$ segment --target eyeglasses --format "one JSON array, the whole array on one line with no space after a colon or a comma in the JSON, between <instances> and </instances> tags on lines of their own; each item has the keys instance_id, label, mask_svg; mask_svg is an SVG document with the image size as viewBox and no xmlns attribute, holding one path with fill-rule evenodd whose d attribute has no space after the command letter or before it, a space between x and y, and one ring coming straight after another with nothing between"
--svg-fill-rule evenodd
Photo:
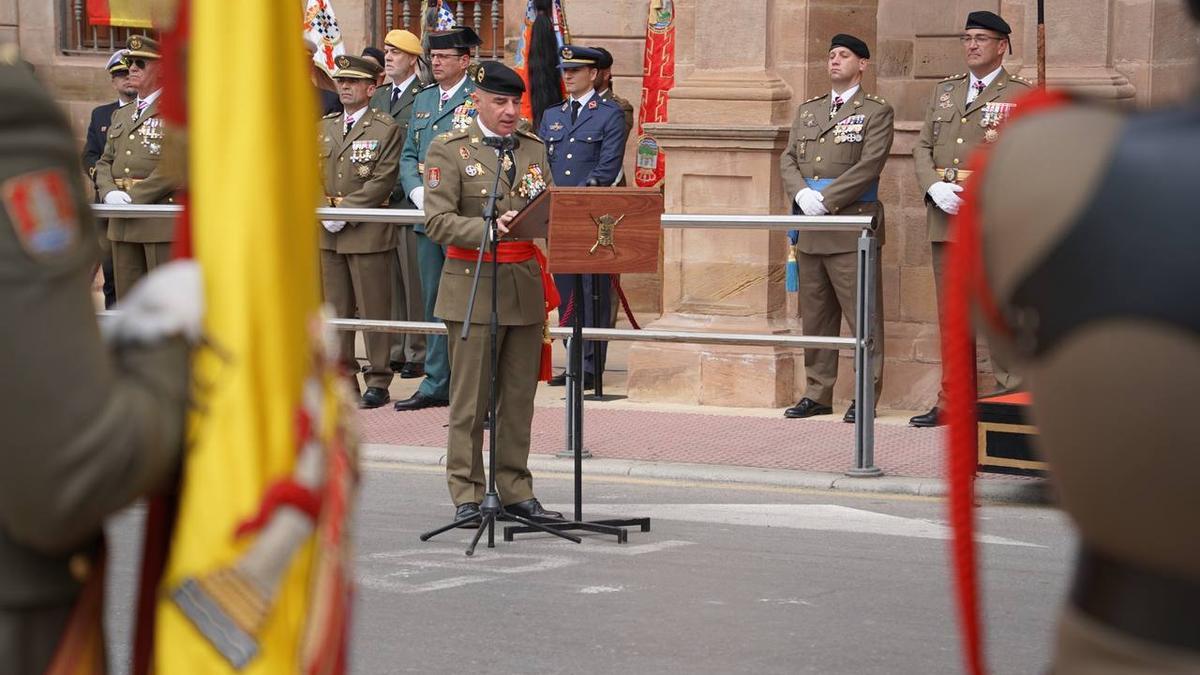
<instances>
[{"instance_id":1,"label":"eyeglasses","mask_svg":"<svg viewBox=\"0 0 1200 675\"><path fill-rule=\"evenodd\" d=\"M441 53L430 53L430 61L450 61L459 59L469 55L453 53L451 54Z\"/></svg>"},{"instance_id":2,"label":"eyeglasses","mask_svg":"<svg viewBox=\"0 0 1200 675\"><path fill-rule=\"evenodd\" d=\"M1008 38L1001 38L986 36L974 36L964 35L959 37L959 42L965 46L972 44L983 46L987 45L990 42L1003 40Z\"/></svg>"},{"instance_id":3,"label":"eyeglasses","mask_svg":"<svg viewBox=\"0 0 1200 675\"><path fill-rule=\"evenodd\" d=\"M143 70L146 69L147 63L147 59L137 58L129 61L130 66L133 66Z\"/></svg>"}]
</instances>

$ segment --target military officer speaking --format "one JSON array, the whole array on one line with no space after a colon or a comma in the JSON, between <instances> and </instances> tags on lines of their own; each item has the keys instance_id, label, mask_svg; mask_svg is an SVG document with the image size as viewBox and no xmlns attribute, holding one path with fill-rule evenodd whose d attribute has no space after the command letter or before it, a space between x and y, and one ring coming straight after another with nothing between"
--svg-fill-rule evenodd
<instances>
[{"instance_id":1,"label":"military officer speaking","mask_svg":"<svg viewBox=\"0 0 1200 675\"><path fill-rule=\"evenodd\" d=\"M368 108L368 102L382 69L373 60L343 55L336 57L334 77L345 112L328 114L321 120L319 138L326 198L329 206L349 208L375 208L387 204L395 184L401 143L400 131L390 114ZM391 316L392 273L396 262L397 227L389 223L324 220L320 236L322 282L326 302L331 304L338 317L385 320ZM369 366L364 377L367 388L359 404L364 408L376 408L387 403L393 374L389 367L390 335L371 332L364 336ZM357 386L353 331L340 333L339 356Z\"/></svg>"},{"instance_id":2,"label":"military officer speaking","mask_svg":"<svg viewBox=\"0 0 1200 675\"><path fill-rule=\"evenodd\" d=\"M145 36L136 35L128 38L126 58L131 82L138 92L137 101L114 112L103 153L95 167L95 181L98 194L105 204L158 204L172 202L178 179L159 167L168 132L158 113L158 100L161 92L160 77L160 51L157 42ZM149 271L169 260L174 233L174 220L169 218L133 219L113 218L109 220L107 235L112 244L114 280L118 299L128 293L131 287Z\"/></svg>"},{"instance_id":3,"label":"military officer speaking","mask_svg":"<svg viewBox=\"0 0 1200 675\"><path fill-rule=\"evenodd\" d=\"M422 51L420 40L415 34L405 30L391 30L384 39L384 72L390 81L389 85L379 87L371 97L370 106L374 109L388 112L396 122L402 139L406 137L416 95L423 87L417 76L416 66ZM397 264L393 272L391 319L398 321L425 321L418 266L416 234L412 225L398 225ZM414 378L424 375L425 347L425 335L401 332L393 337L389 366L403 378ZM398 176L390 198L389 207L396 209L415 209Z\"/></svg>"},{"instance_id":4,"label":"military officer speaking","mask_svg":"<svg viewBox=\"0 0 1200 675\"><path fill-rule=\"evenodd\" d=\"M90 290L99 251L88 206L91 200L78 177L78 152L66 117L12 50L0 48L0 192L0 318L6 326L0 333L0 422L5 435L0 447L0 675L23 675L55 672L104 673L104 520L143 495L161 488L179 468L188 393L189 339L199 336L202 311L200 274L194 262L174 263L159 268L122 299L120 315L106 320L102 339Z\"/></svg>"},{"instance_id":5,"label":"military officer speaking","mask_svg":"<svg viewBox=\"0 0 1200 675\"><path fill-rule=\"evenodd\" d=\"M949 228L949 217L957 213L962 201L958 195L970 174L962 169L972 150L981 143L992 143L997 139L999 126L1015 109L1014 100L1031 90L1032 83L1010 74L1002 65L1005 52L1011 53L1009 25L998 15L983 10L968 14L964 33L960 36L969 72L946 78L936 85L926 113L923 128L913 151L918 182L925 193L927 223L940 317L946 244L955 238ZM944 424L940 413L945 407L945 385L939 388L937 403L929 412L913 417L909 423L920 428ZM992 354L993 371L999 388L1005 390L1019 387L1018 379L1006 371Z\"/></svg>"},{"instance_id":6,"label":"military officer speaking","mask_svg":"<svg viewBox=\"0 0 1200 675\"><path fill-rule=\"evenodd\" d=\"M871 58L867 44L854 36L839 34L832 37L827 65L833 90L804 102L799 108L780 165L786 192L804 215L870 215L875 218L879 243L884 243L884 208L878 197L878 181L894 140L893 108L884 100L861 90L861 81ZM799 232L796 246L799 277L799 299L804 335L837 336L844 316L852 332L856 330L857 284L857 234L852 232ZM802 418L832 413L833 390L838 371L838 353L834 350L804 350L806 390L797 405L784 411L787 418ZM881 256L875 256L875 310L871 317L874 340L870 352L876 402L882 387L884 331L882 317ZM843 418L847 422L855 422L855 402L851 403Z\"/></svg>"},{"instance_id":7,"label":"military officer speaking","mask_svg":"<svg viewBox=\"0 0 1200 675\"><path fill-rule=\"evenodd\" d=\"M472 124L476 113L476 103L472 95L476 84L467 76L471 48L481 43L474 30L464 27L457 28L428 35L431 65L435 83L417 94L401 158L399 179L405 192L417 208L423 208L425 187L423 181L426 154L434 138L445 133L466 129ZM394 409L401 411L449 405L451 375L445 336L431 335L426 340L425 377L411 398L396 402ZM435 321L434 313L445 254L442 246L434 242L427 236L423 224L415 226L420 282L424 308L424 321Z\"/></svg>"},{"instance_id":8,"label":"military officer speaking","mask_svg":"<svg viewBox=\"0 0 1200 675\"><path fill-rule=\"evenodd\" d=\"M594 49L569 45L561 48L559 65L569 97L565 100L545 110L537 134L545 141L555 184L563 186L612 186L621 173L624 156L626 133L623 114L619 106L596 95L594 87L602 54ZM554 276L560 299L559 315L562 325L570 325L575 312L580 311L585 327L612 327L612 277L604 274L583 275L583 308L577 307L574 292L578 275L559 274ZM602 368L607 342L589 342L584 361L584 388L592 388L598 369ZM552 387L565 385L565 373L550 380Z\"/></svg>"},{"instance_id":9,"label":"military officer speaking","mask_svg":"<svg viewBox=\"0 0 1200 675\"><path fill-rule=\"evenodd\" d=\"M483 269L472 315L466 315L484 223L481 213L496 180L497 160L503 159L497 196L498 230L503 236L516 213L553 182L543 142L531 133L516 131L524 85L517 73L499 62L481 62L472 98L479 115L466 128L439 135L430 145L425 166L426 231L432 240L448 247L437 299L436 316L447 323L451 356L450 419L446 464L448 487L456 508L455 521L477 514L486 489L482 453L484 419L488 401L491 368L488 325L491 311L492 283L490 264ZM548 370L549 350L546 323L555 292L540 250L530 241L501 241L498 246L498 352L496 433L498 437L496 483L505 510L524 517L561 517L560 513L545 511L534 495L527 465L535 393L540 372ZM506 137L517 144L512 150L501 151L484 143L489 137ZM465 321L475 325L466 341L460 338Z\"/></svg>"}]
</instances>

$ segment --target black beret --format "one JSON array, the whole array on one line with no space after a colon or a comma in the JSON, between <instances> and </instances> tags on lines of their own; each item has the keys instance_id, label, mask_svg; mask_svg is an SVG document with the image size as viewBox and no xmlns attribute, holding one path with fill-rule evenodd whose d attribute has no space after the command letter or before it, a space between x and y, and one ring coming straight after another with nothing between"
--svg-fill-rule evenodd
<instances>
[{"instance_id":1,"label":"black beret","mask_svg":"<svg viewBox=\"0 0 1200 675\"><path fill-rule=\"evenodd\" d=\"M375 60L382 67L385 61L385 57L383 51L376 47L372 46L368 46L363 49L362 56L365 57L369 57Z\"/></svg>"},{"instance_id":2,"label":"black beret","mask_svg":"<svg viewBox=\"0 0 1200 675\"><path fill-rule=\"evenodd\" d=\"M481 61L475 75L476 88L483 91L508 96L522 96L525 91L525 85L521 78L513 69L498 61Z\"/></svg>"},{"instance_id":3,"label":"black beret","mask_svg":"<svg viewBox=\"0 0 1200 675\"><path fill-rule=\"evenodd\" d=\"M594 47L593 50L600 54L600 55L596 62L596 67L600 69L607 69L612 67L614 62L611 54L607 49L600 47Z\"/></svg>"},{"instance_id":4,"label":"black beret","mask_svg":"<svg viewBox=\"0 0 1200 675\"><path fill-rule=\"evenodd\" d=\"M1006 36L1011 33L1011 28L1005 20L995 13L988 11L975 11L968 14L965 29L981 29L994 31L1002 34Z\"/></svg>"},{"instance_id":5,"label":"black beret","mask_svg":"<svg viewBox=\"0 0 1200 675\"><path fill-rule=\"evenodd\" d=\"M846 48L859 57L865 59L870 59L870 54L869 49L866 43L858 38L847 34L836 34L831 41L830 50L839 46Z\"/></svg>"},{"instance_id":6,"label":"black beret","mask_svg":"<svg viewBox=\"0 0 1200 675\"><path fill-rule=\"evenodd\" d=\"M470 49L481 44L482 41L473 29L469 27L457 26L447 31L432 33L428 34L428 45L430 50L437 49Z\"/></svg>"}]
</instances>

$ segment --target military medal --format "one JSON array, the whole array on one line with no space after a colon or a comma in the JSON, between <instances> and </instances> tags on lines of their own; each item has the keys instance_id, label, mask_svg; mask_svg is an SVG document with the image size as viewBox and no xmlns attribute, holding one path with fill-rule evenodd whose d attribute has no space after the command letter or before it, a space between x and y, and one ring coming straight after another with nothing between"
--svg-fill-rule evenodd
<instances>
[{"instance_id":1,"label":"military medal","mask_svg":"<svg viewBox=\"0 0 1200 675\"><path fill-rule=\"evenodd\" d=\"M540 164L530 164L525 175L522 176L518 186L518 193L521 197L531 200L547 188L543 172Z\"/></svg>"},{"instance_id":2,"label":"military medal","mask_svg":"<svg viewBox=\"0 0 1200 675\"><path fill-rule=\"evenodd\" d=\"M468 164L463 169L465 174L470 177L475 177L479 174L475 164Z\"/></svg>"},{"instance_id":3,"label":"military medal","mask_svg":"<svg viewBox=\"0 0 1200 675\"><path fill-rule=\"evenodd\" d=\"M502 169L506 172L510 170L513 165L511 154L505 153L502 164Z\"/></svg>"},{"instance_id":4,"label":"military medal","mask_svg":"<svg viewBox=\"0 0 1200 675\"><path fill-rule=\"evenodd\" d=\"M940 95L939 100L939 108L943 109L947 109L953 107L951 100L950 94L947 92Z\"/></svg>"},{"instance_id":5,"label":"military medal","mask_svg":"<svg viewBox=\"0 0 1200 675\"><path fill-rule=\"evenodd\" d=\"M985 141L989 143L994 143L998 138L998 131L993 128L989 128L985 133Z\"/></svg>"},{"instance_id":6,"label":"military medal","mask_svg":"<svg viewBox=\"0 0 1200 675\"><path fill-rule=\"evenodd\" d=\"M459 154L461 158L465 160L470 158L469 152L465 146L460 146L459 150Z\"/></svg>"},{"instance_id":7,"label":"military medal","mask_svg":"<svg viewBox=\"0 0 1200 675\"><path fill-rule=\"evenodd\" d=\"M371 174L371 170L369 166L365 164L358 164L355 170L357 177L364 179L368 178Z\"/></svg>"}]
</instances>

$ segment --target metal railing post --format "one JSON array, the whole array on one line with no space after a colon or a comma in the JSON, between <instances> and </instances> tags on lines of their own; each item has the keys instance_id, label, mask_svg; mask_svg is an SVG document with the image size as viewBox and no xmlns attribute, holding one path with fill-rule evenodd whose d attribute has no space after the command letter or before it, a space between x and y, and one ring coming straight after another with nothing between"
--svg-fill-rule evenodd
<instances>
[{"instance_id":1,"label":"metal railing post","mask_svg":"<svg viewBox=\"0 0 1200 675\"><path fill-rule=\"evenodd\" d=\"M859 477L872 477L882 475L882 471L873 464L875 411L874 370L870 353L875 337L872 332L873 305L879 300L875 296L875 268L878 251L877 241L872 230L864 227L858 240L857 257L856 343L855 348L855 462L853 467L847 471L847 475Z\"/></svg>"}]
</instances>

